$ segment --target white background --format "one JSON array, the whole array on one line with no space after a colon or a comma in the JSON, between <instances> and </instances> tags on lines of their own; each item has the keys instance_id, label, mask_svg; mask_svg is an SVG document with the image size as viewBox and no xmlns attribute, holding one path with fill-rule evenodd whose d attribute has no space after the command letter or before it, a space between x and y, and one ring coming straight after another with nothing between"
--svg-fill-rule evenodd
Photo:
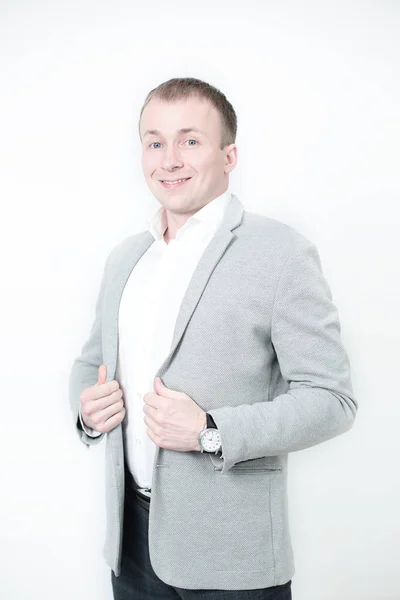
<instances>
[{"instance_id":1,"label":"white background","mask_svg":"<svg viewBox=\"0 0 400 600\"><path fill-rule=\"evenodd\" d=\"M104 600L112 598L110 572L101 555L105 530L104 443L87 451L76 435L68 400L68 379L71 366L89 332L105 257L121 239L146 228L146 218L159 206L142 177L137 120L147 92L171 77L193 76L210 82L224 92L238 113L238 164L231 176L230 187L247 209L284 221L316 243L342 324L342 338L351 359L354 388L360 407L354 427L347 434L290 456L289 492L292 536L296 568L293 584L293 600L396 600L400 599L399 436L399 259L400 255L399 180L399 42L400 8L398 2L271 2L255 1L148 2L143 6L127 1L34 2L2 0L0 5L1 97L0 104L1 284L1 451L0 596L6 600Z\"/></svg>"}]
</instances>

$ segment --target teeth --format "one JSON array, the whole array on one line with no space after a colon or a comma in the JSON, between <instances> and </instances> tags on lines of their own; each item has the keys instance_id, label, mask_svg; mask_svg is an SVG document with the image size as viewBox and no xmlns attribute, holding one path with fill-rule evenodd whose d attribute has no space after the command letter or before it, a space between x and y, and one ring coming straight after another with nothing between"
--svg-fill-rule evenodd
<instances>
[{"instance_id":1,"label":"teeth","mask_svg":"<svg viewBox=\"0 0 400 600\"><path fill-rule=\"evenodd\" d=\"M187 178L178 180L174 181L171 181L163 180L164 183L170 184L179 183L185 181Z\"/></svg>"}]
</instances>

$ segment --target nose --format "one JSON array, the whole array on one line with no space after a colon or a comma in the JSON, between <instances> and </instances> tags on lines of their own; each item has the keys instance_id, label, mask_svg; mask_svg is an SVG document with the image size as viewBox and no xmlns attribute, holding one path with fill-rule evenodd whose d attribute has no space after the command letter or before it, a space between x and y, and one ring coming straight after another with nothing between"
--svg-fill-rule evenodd
<instances>
[{"instance_id":1,"label":"nose","mask_svg":"<svg viewBox=\"0 0 400 600\"><path fill-rule=\"evenodd\" d=\"M170 171L176 168L180 168L182 166L183 162L180 157L179 150L172 146L165 151L162 162L162 166L165 170Z\"/></svg>"}]
</instances>

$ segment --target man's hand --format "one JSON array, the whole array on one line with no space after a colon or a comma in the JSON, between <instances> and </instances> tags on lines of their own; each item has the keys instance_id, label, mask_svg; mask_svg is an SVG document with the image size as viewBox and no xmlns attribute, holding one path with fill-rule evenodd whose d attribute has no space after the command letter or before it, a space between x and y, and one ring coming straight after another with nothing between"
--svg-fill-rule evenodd
<instances>
[{"instance_id":1,"label":"man's hand","mask_svg":"<svg viewBox=\"0 0 400 600\"><path fill-rule=\"evenodd\" d=\"M143 400L144 421L148 427L147 432L148 436L160 447L178 451L201 451L198 442L198 436L206 424L206 412L199 407L186 393L172 390L164 386L161 380L158 376L155 380L155 393L149 392L144 395Z\"/></svg>"},{"instance_id":2,"label":"man's hand","mask_svg":"<svg viewBox=\"0 0 400 600\"><path fill-rule=\"evenodd\" d=\"M124 419L126 411L123 398L123 393L119 386L119 382L115 380L106 383L107 373L107 369L106 365L100 365L98 372L98 382L94 385L84 389L80 396L82 418L86 426L102 433L108 432L115 428Z\"/></svg>"}]
</instances>

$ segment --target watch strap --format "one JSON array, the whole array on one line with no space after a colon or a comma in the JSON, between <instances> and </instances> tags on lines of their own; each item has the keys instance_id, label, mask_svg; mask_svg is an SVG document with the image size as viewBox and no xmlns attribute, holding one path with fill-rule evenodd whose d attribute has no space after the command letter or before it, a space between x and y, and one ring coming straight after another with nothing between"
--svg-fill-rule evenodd
<instances>
[{"instance_id":1,"label":"watch strap","mask_svg":"<svg viewBox=\"0 0 400 600\"><path fill-rule=\"evenodd\" d=\"M217 426L214 420L210 414L208 413L206 413L207 424L207 428L213 428L217 429Z\"/></svg>"}]
</instances>

